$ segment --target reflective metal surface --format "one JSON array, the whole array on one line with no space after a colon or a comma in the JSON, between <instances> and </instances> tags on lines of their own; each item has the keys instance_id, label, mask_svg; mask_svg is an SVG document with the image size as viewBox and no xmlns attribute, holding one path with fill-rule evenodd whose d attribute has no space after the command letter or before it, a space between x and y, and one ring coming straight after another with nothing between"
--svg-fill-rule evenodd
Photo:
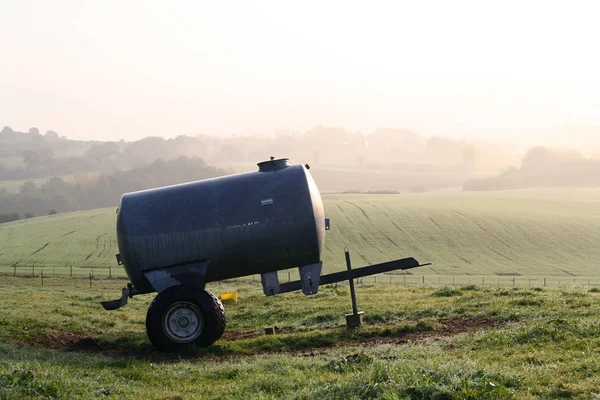
<instances>
[{"instance_id":1,"label":"reflective metal surface","mask_svg":"<svg viewBox=\"0 0 600 400\"><path fill-rule=\"evenodd\" d=\"M316 185L305 165L288 165L287 160L271 160L260 164L262 170L127 194L122 197L117 219L117 239L124 266L131 281L140 293L152 292L179 283L191 284L203 287L208 282L314 264L320 261L325 235L325 220L322 200ZM195 272L203 265L204 271ZM175 274L173 267L178 267Z\"/></svg>"}]
</instances>

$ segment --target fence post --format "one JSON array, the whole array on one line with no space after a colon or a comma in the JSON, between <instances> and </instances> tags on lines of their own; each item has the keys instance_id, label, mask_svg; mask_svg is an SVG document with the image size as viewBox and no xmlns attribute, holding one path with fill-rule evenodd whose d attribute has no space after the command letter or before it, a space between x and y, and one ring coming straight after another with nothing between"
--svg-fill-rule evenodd
<instances>
[{"instance_id":1,"label":"fence post","mask_svg":"<svg viewBox=\"0 0 600 400\"><path fill-rule=\"evenodd\" d=\"M16 264L14 264L13 267L14 269L13 276L16 276Z\"/></svg>"},{"instance_id":2,"label":"fence post","mask_svg":"<svg viewBox=\"0 0 600 400\"><path fill-rule=\"evenodd\" d=\"M515 277L512 278L513 287L515 287Z\"/></svg>"},{"instance_id":3,"label":"fence post","mask_svg":"<svg viewBox=\"0 0 600 400\"><path fill-rule=\"evenodd\" d=\"M73 267L71 263L70 268L70 276L72 279L73 273Z\"/></svg>"},{"instance_id":4,"label":"fence post","mask_svg":"<svg viewBox=\"0 0 600 400\"><path fill-rule=\"evenodd\" d=\"M485 286L485 279L486 278L482 277L482 286Z\"/></svg>"},{"instance_id":5,"label":"fence post","mask_svg":"<svg viewBox=\"0 0 600 400\"><path fill-rule=\"evenodd\" d=\"M36 276L35 275L35 271L34 273L35 269L35 264L33 264L32 267L32 277Z\"/></svg>"},{"instance_id":6,"label":"fence post","mask_svg":"<svg viewBox=\"0 0 600 400\"><path fill-rule=\"evenodd\" d=\"M92 286L92 273L89 273L89 285L91 289Z\"/></svg>"},{"instance_id":7,"label":"fence post","mask_svg":"<svg viewBox=\"0 0 600 400\"><path fill-rule=\"evenodd\" d=\"M374 285L376 282L376 277L374 274Z\"/></svg>"},{"instance_id":8,"label":"fence post","mask_svg":"<svg viewBox=\"0 0 600 400\"><path fill-rule=\"evenodd\" d=\"M389 275L390 284L392 284L392 275ZM589 281L588 284L589 286Z\"/></svg>"},{"instance_id":9,"label":"fence post","mask_svg":"<svg viewBox=\"0 0 600 400\"><path fill-rule=\"evenodd\" d=\"M41 284L42 288L44 286L44 282L43 269L41 271Z\"/></svg>"},{"instance_id":10,"label":"fence post","mask_svg":"<svg viewBox=\"0 0 600 400\"><path fill-rule=\"evenodd\" d=\"M404 277L404 286L406 287L407 286L406 281L406 275L402 276Z\"/></svg>"},{"instance_id":11,"label":"fence post","mask_svg":"<svg viewBox=\"0 0 600 400\"><path fill-rule=\"evenodd\" d=\"M548 286L547 285L547 279L545 276L544 281L544 287Z\"/></svg>"},{"instance_id":12,"label":"fence post","mask_svg":"<svg viewBox=\"0 0 600 400\"><path fill-rule=\"evenodd\" d=\"M425 282L425 277L423 274L422 279L422 283L424 286Z\"/></svg>"},{"instance_id":13,"label":"fence post","mask_svg":"<svg viewBox=\"0 0 600 400\"><path fill-rule=\"evenodd\" d=\"M109 263L109 278L112 278L112 267Z\"/></svg>"},{"instance_id":14,"label":"fence post","mask_svg":"<svg viewBox=\"0 0 600 400\"><path fill-rule=\"evenodd\" d=\"M288 282L292 281L291 280L291 274L288 270Z\"/></svg>"},{"instance_id":15,"label":"fence post","mask_svg":"<svg viewBox=\"0 0 600 400\"><path fill-rule=\"evenodd\" d=\"M500 288L500 278L498 278L498 283L497 287Z\"/></svg>"}]
</instances>

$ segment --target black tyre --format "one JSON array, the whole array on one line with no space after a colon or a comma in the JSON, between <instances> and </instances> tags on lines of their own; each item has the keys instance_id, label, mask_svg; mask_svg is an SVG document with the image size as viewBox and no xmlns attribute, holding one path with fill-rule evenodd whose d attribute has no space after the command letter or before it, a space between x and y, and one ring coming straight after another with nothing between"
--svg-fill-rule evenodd
<instances>
[{"instance_id":1,"label":"black tyre","mask_svg":"<svg viewBox=\"0 0 600 400\"><path fill-rule=\"evenodd\" d=\"M224 309L220 300L210 292L192 286L180 285L170 288L158 294L151 304L147 312L146 323L147 334L151 342L159 351L176 352L183 351L191 346L208 347L221 337L226 325Z\"/></svg>"}]
</instances>

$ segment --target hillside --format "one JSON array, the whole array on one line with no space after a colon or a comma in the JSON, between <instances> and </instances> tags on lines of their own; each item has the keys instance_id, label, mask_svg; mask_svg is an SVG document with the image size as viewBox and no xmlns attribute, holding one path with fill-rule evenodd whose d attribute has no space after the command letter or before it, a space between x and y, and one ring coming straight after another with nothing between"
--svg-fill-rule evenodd
<instances>
[{"instance_id":1,"label":"hillside","mask_svg":"<svg viewBox=\"0 0 600 400\"><path fill-rule=\"evenodd\" d=\"M325 195L326 215L331 218L332 230L328 232L324 257L325 271L344 269L343 248L350 247L355 267L414 255L421 262L434 262L433 266L412 271L417 275L521 276L596 277L600 275L600 189L565 189L492 192L449 192L397 195ZM116 267L115 207L35 218L0 225L0 272L12 272L15 263L20 272L29 270L32 264L56 269L57 273L68 273L71 264L76 274L87 273L89 267L104 268L113 265L113 274L123 274L121 267Z\"/></svg>"}]
</instances>

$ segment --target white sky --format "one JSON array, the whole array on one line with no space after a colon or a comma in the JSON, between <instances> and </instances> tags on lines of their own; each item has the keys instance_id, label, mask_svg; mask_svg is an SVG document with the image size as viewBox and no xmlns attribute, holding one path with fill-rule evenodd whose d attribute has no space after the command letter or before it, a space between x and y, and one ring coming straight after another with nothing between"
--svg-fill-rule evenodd
<instances>
[{"instance_id":1,"label":"white sky","mask_svg":"<svg viewBox=\"0 0 600 400\"><path fill-rule=\"evenodd\" d=\"M0 0L0 123L21 131L36 125L42 132L51 129L72 138L133 139L151 135L171 136L200 133L271 133L279 127L303 131L316 124L335 125L367 133L378 127L408 128L426 134L517 137L539 130L568 125L600 126L600 2L567 1L391 1L387 2L259 1L106 1L60 0L46 1Z\"/></svg>"}]
</instances>

